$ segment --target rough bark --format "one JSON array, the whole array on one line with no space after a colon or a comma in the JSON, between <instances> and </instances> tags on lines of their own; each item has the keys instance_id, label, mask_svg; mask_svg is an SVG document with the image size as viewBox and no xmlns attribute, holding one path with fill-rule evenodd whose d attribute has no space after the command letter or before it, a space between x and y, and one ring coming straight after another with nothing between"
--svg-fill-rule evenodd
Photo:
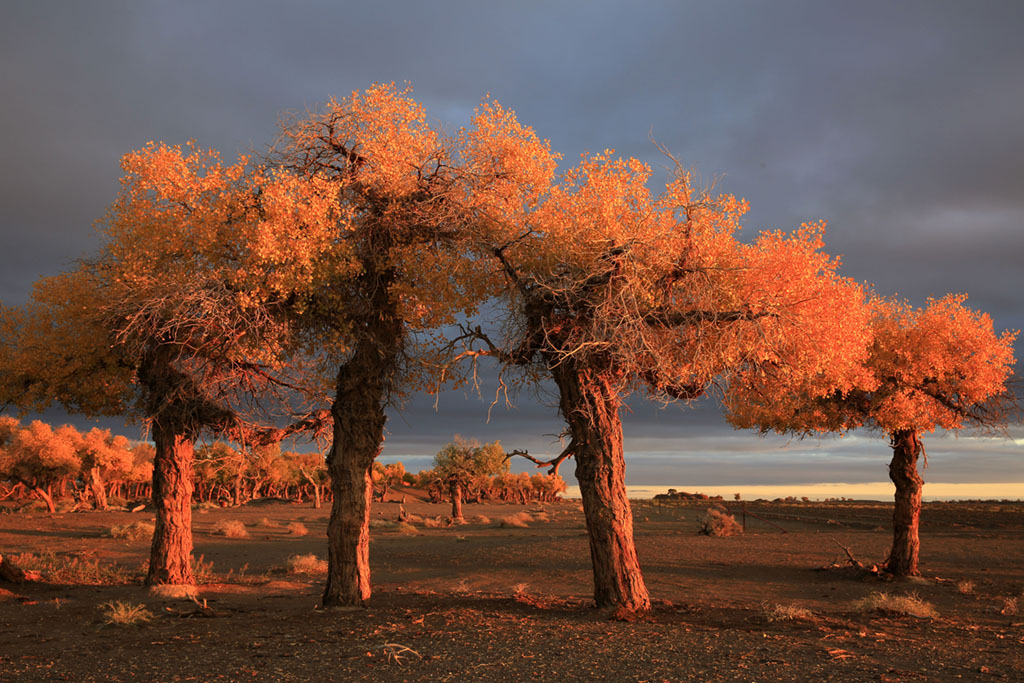
<instances>
[{"instance_id":1,"label":"rough bark","mask_svg":"<svg viewBox=\"0 0 1024 683\"><path fill-rule=\"evenodd\" d=\"M575 473L580 485L588 532L594 579L595 605L639 612L650 610L650 598L644 582L634 545L632 514L625 486L625 468L620 413L621 402L617 391L608 379L592 368L579 366L570 359L550 366L560 393L560 410L568 423L576 465Z\"/></svg>"},{"instance_id":2,"label":"rough bark","mask_svg":"<svg viewBox=\"0 0 1024 683\"><path fill-rule=\"evenodd\" d=\"M335 400L332 406L333 424L333 443L327 459L327 466L333 498L328 530L328 576L322 602L326 606L362 606L369 599L371 591L369 559L369 519L372 496L372 463L381 450L386 415L387 380L393 370L394 356L371 339L359 344L351 359L340 368Z\"/></svg>"},{"instance_id":3,"label":"rough bark","mask_svg":"<svg viewBox=\"0 0 1024 683\"><path fill-rule=\"evenodd\" d=\"M186 436L165 421L156 418L152 430L155 446L152 499L156 512L156 520L146 584L150 585L161 584L174 584L191 585L195 583L191 562L193 549L191 500L193 491L194 440Z\"/></svg>"},{"instance_id":4,"label":"rough bark","mask_svg":"<svg viewBox=\"0 0 1024 683\"><path fill-rule=\"evenodd\" d=\"M919 574L918 565L920 544L919 539L919 526L923 481L918 472L917 465L918 458L923 450L919 434L913 430L899 430L890 435L893 455L889 468L890 478L895 485L895 502L893 516L893 542L886 568L888 572L896 576L915 576Z\"/></svg>"},{"instance_id":5,"label":"rough bark","mask_svg":"<svg viewBox=\"0 0 1024 683\"><path fill-rule=\"evenodd\" d=\"M464 522L462 503L463 492L461 483L457 477L453 477L449 482L449 487L451 499L452 518L455 523L460 523Z\"/></svg>"},{"instance_id":6,"label":"rough bark","mask_svg":"<svg viewBox=\"0 0 1024 683\"><path fill-rule=\"evenodd\" d=\"M90 480L90 487L93 495L94 507L99 510L107 510L108 505L105 487L101 477L99 467L92 467L89 472Z\"/></svg>"}]
</instances>

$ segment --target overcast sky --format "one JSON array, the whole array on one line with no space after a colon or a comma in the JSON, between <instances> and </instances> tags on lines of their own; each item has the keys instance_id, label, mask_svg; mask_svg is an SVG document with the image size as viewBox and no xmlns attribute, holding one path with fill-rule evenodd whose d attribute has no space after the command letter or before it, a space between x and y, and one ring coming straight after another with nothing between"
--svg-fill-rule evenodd
<instances>
[{"instance_id":1,"label":"overcast sky","mask_svg":"<svg viewBox=\"0 0 1024 683\"><path fill-rule=\"evenodd\" d=\"M751 201L745 232L796 227L806 220L826 219L828 251L842 254L845 274L917 303L950 292L968 292L971 306L991 313L998 330L1024 327L1024 6L1022 2L681 2L538 2L177 2L32 1L3 3L0 13L0 133L2 141L0 301L22 304L38 276L57 273L97 247L92 225L117 194L120 156L153 140L216 147L227 158L272 142L281 113L306 110L377 82L409 82L430 115L452 130L466 122L479 100L489 92L572 162L584 151L615 150L662 166L651 135L718 188ZM887 444L879 438L792 442L731 431L712 407L659 410L637 403L625 420L629 484L704 485L880 481L886 479ZM552 436L563 428L553 409L524 397L516 411L498 410L486 425L486 403L457 394L443 396L436 414L429 399L414 398L403 415L392 415L385 456L433 454L455 432L543 453L559 450ZM928 482L1024 482L1024 432L1015 440L930 439ZM1006 493L1024 497L1024 483Z\"/></svg>"}]
</instances>

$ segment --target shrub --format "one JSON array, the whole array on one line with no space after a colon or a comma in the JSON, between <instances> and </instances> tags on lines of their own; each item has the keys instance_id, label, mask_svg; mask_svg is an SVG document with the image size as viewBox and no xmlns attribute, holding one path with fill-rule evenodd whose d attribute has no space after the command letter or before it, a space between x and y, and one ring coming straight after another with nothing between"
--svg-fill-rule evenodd
<instances>
[{"instance_id":1,"label":"shrub","mask_svg":"<svg viewBox=\"0 0 1024 683\"><path fill-rule=\"evenodd\" d=\"M1003 597L1003 605L1000 610L1000 614L1010 616L1016 616L1018 613L1018 601L1016 597Z\"/></svg>"},{"instance_id":2,"label":"shrub","mask_svg":"<svg viewBox=\"0 0 1024 683\"><path fill-rule=\"evenodd\" d=\"M402 520L411 524L424 524L424 518L418 515L412 514L407 514L406 519Z\"/></svg>"},{"instance_id":3,"label":"shrub","mask_svg":"<svg viewBox=\"0 0 1024 683\"><path fill-rule=\"evenodd\" d=\"M425 527L430 528L440 528L446 526L439 515L438 517L425 519L423 523Z\"/></svg>"},{"instance_id":4,"label":"shrub","mask_svg":"<svg viewBox=\"0 0 1024 683\"><path fill-rule=\"evenodd\" d=\"M400 522L397 526L398 530L403 534L408 535L416 535L419 533L415 526L407 522Z\"/></svg>"},{"instance_id":5,"label":"shrub","mask_svg":"<svg viewBox=\"0 0 1024 683\"><path fill-rule=\"evenodd\" d=\"M905 596L899 596L889 593L875 592L855 603L855 609L866 612L875 611L885 613L906 615L921 618L935 618L939 615L932 605L924 601L917 595L913 593Z\"/></svg>"},{"instance_id":6,"label":"shrub","mask_svg":"<svg viewBox=\"0 0 1024 683\"><path fill-rule=\"evenodd\" d=\"M308 534L308 530L305 525L299 522L293 522L288 524L287 528L287 532L291 535L296 536L304 536Z\"/></svg>"},{"instance_id":7,"label":"shrub","mask_svg":"<svg viewBox=\"0 0 1024 683\"><path fill-rule=\"evenodd\" d=\"M765 602L762 606L765 615L770 622L798 619L808 619L813 616L810 610L793 605L769 604Z\"/></svg>"},{"instance_id":8,"label":"shrub","mask_svg":"<svg viewBox=\"0 0 1024 683\"><path fill-rule=\"evenodd\" d=\"M314 554L306 555L293 555L288 558L287 565L288 572L294 574L322 574L327 572L328 564L326 560L321 559Z\"/></svg>"},{"instance_id":9,"label":"shrub","mask_svg":"<svg viewBox=\"0 0 1024 683\"><path fill-rule=\"evenodd\" d=\"M523 512L504 517L500 521L499 526L505 528L524 528L528 527L530 523L534 521L530 514Z\"/></svg>"},{"instance_id":10,"label":"shrub","mask_svg":"<svg viewBox=\"0 0 1024 683\"><path fill-rule=\"evenodd\" d=\"M100 606L103 611L106 624L121 626L139 625L151 621L154 616L144 604L134 604L118 601L111 601Z\"/></svg>"},{"instance_id":11,"label":"shrub","mask_svg":"<svg viewBox=\"0 0 1024 683\"><path fill-rule=\"evenodd\" d=\"M956 585L957 591L962 594L966 595L971 594L974 592L975 585L973 581L967 580L966 579L959 581Z\"/></svg>"},{"instance_id":12,"label":"shrub","mask_svg":"<svg viewBox=\"0 0 1024 683\"><path fill-rule=\"evenodd\" d=\"M145 521L137 521L123 525L115 525L108 530L108 535L114 538L134 541L152 538L154 532L155 526L153 522Z\"/></svg>"},{"instance_id":13,"label":"shrub","mask_svg":"<svg viewBox=\"0 0 1024 683\"><path fill-rule=\"evenodd\" d=\"M706 514L701 521L701 526L698 531L700 534L719 537L731 536L743 533L742 528L732 515L714 508L709 508Z\"/></svg>"},{"instance_id":14,"label":"shrub","mask_svg":"<svg viewBox=\"0 0 1024 683\"><path fill-rule=\"evenodd\" d=\"M265 528L272 529L281 527L279 523L273 521L266 517L263 517L259 522L259 527Z\"/></svg>"},{"instance_id":15,"label":"shrub","mask_svg":"<svg viewBox=\"0 0 1024 683\"><path fill-rule=\"evenodd\" d=\"M214 533L220 535L230 538L247 538L249 534L243 522L236 520L225 520L217 523L214 529Z\"/></svg>"},{"instance_id":16,"label":"shrub","mask_svg":"<svg viewBox=\"0 0 1024 683\"><path fill-rule=\"evenodd\" d=\"M118 565L101 565L96 558L65 554L57 555L51 551L37 556L29 553L17 555L9 558L11 562L26 572L33 571L38 572L46 582L59 584L109 585L126 584L134 578L127 569Z\"/></svg>"},{"instance_id":17,"label":"shrub","mask_svg":"<svg viewBox=\"0 0 1024 683\"><path fill-rule=\"evenodd\" d=\"M483 515L477 515L472 518L472 523L484 525L491 525L491 519Z\"/></svg>"}]
</instances>

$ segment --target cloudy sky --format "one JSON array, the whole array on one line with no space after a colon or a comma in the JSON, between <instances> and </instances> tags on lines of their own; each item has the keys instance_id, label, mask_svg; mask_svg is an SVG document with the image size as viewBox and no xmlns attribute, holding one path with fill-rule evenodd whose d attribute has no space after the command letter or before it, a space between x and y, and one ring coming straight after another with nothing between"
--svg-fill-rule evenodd
<instances>
[{"instance_id":1,"label":"cloudy sky","mask_svg":"<svg viewBox=\"0 0 1024 683\"><path fill-rule=\"evenodd\" d=\"M637 2L278 2L79 2L4 2L0 14L0 138L2 142L0 301L24 303L36 278L63 270L97 246L92 224L117 194L119 156L152 140L217 147L227 158L272 142L281 113L306 110L376 82L409 82L430 115L452 130L465 122L484 94L491 93L569 159L607 148L662 166L652 136L723 191L745 197L752 203L745 230L792 228L807 220L828 220L828 250L843 255L844 273L921 304L928 296L967 291L972 306L991 313L998 330L1024 328L1024 40L1024 2L684 2L676 0ZM729 429L711 406L659 409L635 402L625 421L629 484L690 487L885 481L888 446L881 438L859 433L840 441L765 439ZM416 398L390 420L385 455L419 465L455 433L554 454L562 425L551 407L524 395L514 411L497 410L486 424L487 402L448 393L435 413L430 399ZM930 438L928 482L1003 483L1004 494L1024 498L1024 431L1014 440Z\"/></svg>"}]
</instances>

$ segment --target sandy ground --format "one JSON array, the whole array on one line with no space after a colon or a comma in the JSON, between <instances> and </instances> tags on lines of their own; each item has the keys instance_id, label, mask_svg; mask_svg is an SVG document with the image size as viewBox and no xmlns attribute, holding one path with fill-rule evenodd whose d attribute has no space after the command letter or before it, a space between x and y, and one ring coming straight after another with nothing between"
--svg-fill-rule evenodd
<instances>
[{"instance_id":1,"label":"sandy ground","mask_svg":"<svg viewBox=\"0 0 1024 683\"><path fill-rule=\"evenodd\" d=\"M207 608L182 600L160 600L139 585L149 543L108 538L110 527L151 516L147 513L0 514L0 554L54 553L57 563L121 567L127 584L87 585L73 581L0 586L0 681L287 681L724 680L757 681L821 680L860 681L1024 680L1024 504L927 504L922 517L922 578L897 582L859 577L850 569L818 569L847 562L840 543L865 562L880 562L889 544L888 505L867 503L749 504L746 534L716 539L695 533L707 503L634 503L637 547L655 608L644 621L621 622L590 606L591 576L582 513L576 500L544 505L466 505L467 519L481 514L491 519L452 528L417 528L414 536L393 529L375 528L371 548L374 593L368 609L339 611L318 608L321 577L286 572L290 555L325 555L327 508L265 501L235 509L195 511L195 542L208 576L200 591ZM866 610L856 602L874 593L915 594L936 608L938 617L925 618ZM145 605L155 617L141 626L106 625L102 606L111 600ZM502 517L543 508L547 519L519 529L496 526ZM226 520L242 520L251 535L240 540L215 534L215 526ZM449 508L409 498L408 512L430 518L446 514ZM399 504L390 502L374 506L376 519L395 519ZM776 606L802 608L810 613L793 619L778 618ZM285 527L292 522L304 523L310 534L294 537ZM741 518L739 502L725 504Z\"/></svg>"}]
</instances>

